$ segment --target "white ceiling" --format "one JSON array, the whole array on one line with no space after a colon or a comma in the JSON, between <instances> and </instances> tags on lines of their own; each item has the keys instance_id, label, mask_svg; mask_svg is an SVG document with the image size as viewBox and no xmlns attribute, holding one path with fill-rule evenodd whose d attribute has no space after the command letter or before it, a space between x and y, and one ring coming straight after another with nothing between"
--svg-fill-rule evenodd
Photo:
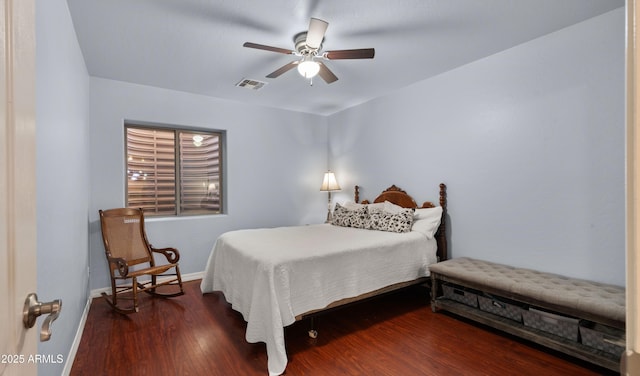
<instances>
[{"instance_id":1,"label":"white ceiling","mask_svg":"<svg viewBox=\"0 0 640 376\"><path fill-rule=\"evenodd\" d=\"M248 103L324 115L328 115L549 33L625 5L623 0L360 0L337 1L323 0L67 0L89 73L93 76L194 93ZM242 47L246 41L289 49L293 49L293 35L307 29L310 16L328 21L323 50L375 48L375 59L327 61L327 65L340 79L329 85L317 77L312 87L294 69L273 80L264 76L297 57ZM245 77L269 83L258 91L234 86Z\"/></svg>"}]
</instances>

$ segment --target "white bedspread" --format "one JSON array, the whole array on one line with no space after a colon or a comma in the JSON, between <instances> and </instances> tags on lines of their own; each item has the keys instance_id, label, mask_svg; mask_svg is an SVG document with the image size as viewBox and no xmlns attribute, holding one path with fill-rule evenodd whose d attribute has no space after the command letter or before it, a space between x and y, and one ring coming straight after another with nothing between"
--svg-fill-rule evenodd
<instances>
[{"instance_id":1,"label":"white bedspread","mask_svg":"<svg viewBox=\"0 0 640 376\"><path fill-rule=\"evenodd\" d=\"M436 241L418 232L397 233L340 227L328 224L316 225L232 231L219 236L209 258L201 284L202 292L222 291L226 299L247 320L246 339L249 343L266 342L269 374L278 375L284 372L287 362L284 338L284 327L293 323L297 315L316 309L321 309L333 302L345 298L353 297L391 285L430 275L428 265L436 262Z\"/></svg>"}]
</instances>

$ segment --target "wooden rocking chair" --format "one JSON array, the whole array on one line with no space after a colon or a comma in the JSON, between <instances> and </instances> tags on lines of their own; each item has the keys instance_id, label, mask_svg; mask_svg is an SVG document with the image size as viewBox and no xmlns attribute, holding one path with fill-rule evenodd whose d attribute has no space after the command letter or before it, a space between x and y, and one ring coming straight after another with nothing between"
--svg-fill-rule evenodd
<instances>
[{"instance_id":1,"label":"wooden rocking chair","mask_svg":"<svg viewBox=\"0 0 640 376\"><path fill-rule=\"evenodd\" d=\"M142 291L158 297L174 297L184 294L178 263L180 256L179 251L174 248L155 248L148 242L144 227L143 209L120 208L119 209L99 210L100 215L102 236L111 279L112 294L110 298L104 291L102 295L109 304L117 311L125 314L138 312L138 292ZM159 253L165 256L168 264L156 265L153 254ZM124 308L119 305L119 300L132 300L132 304ZM174 273L166 273L173 268ZM168 277L160 280L157 277Z\"/></svg>"}]
</instances>

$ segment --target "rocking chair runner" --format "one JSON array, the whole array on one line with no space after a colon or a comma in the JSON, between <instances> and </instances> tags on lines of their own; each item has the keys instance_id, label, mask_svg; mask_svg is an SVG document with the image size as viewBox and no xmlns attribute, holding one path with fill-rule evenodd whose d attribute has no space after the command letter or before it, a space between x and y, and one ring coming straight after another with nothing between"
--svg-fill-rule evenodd
<instances>
[{"instance_id":1,"label":"rocking chair runner","mask_svg":"<svg viewBox=\"0 0 640 376\"><path fill-rule=\"evenodd\" d=\"M105 251L110 273L112 292L111 298L103 291L102 296L115 310L121 313L129 313L138 312L138 292L143 291L152 295L162 297L174 297L184 294L178 263L180 256L179 251L174 248L155 248L148 242L144 227L144 215L142 209L120 208L119 209L99 210L101 223L101 228ZM159 253L165 256L168 264L156 265L153 254ZM123 309L119 304L119 300L133 300L132 305ZM173 268L175 272L164 274ZM159 281L157 277L169 277ZM160 290L170 290L164 293ZM143 282L138 278L143 277Z\"/></svg>"}]
</instances>

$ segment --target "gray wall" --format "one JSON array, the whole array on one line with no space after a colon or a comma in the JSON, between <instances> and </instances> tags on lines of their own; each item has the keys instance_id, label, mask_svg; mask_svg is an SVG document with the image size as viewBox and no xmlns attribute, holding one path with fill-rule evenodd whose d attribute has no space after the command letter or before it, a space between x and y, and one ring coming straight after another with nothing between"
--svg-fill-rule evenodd
<instances>
[{"instance_id":1,"label":"gray wall","mask_svg":"<svg viewBox=\"0 0 640 376\"><path fill-rule=\"evenodd\" d=\"M373 199L378 192L392 184L402 187L419 201L436 200L438 183L448 183L452 257L466 256L621 285L625 285L624 200L624 38L625 22L624 7L614 11L502 52L329 117L330 165L344 186L363 185L363 198ZM339 193L337 201L349 198Z\"/></svg>"},{"instance_id":2,"label":"gray wall","mask_svg":"<svg viewBox=\"0 0 640 376\"><path fill-rule=\"evenodd\" d=\"M74 32L66 1L62 0L37 0L36 5L36 120L37 226L37 292L41 302L61 298L63 305L61 315L52 325L52 336L49 342L39 343L38 350L39 354L56 356L60 354L66 359L73 342L88 297L88 232L87 228L89 200L89 78ZM39 364L38 375L60 375L65 364ZM36 325L40 328L43 316Z\"/></svg>"},{"instance_id":3,"label":"gray wall","mask_svg":"<svg viewBox=\"0 0 640 376\"><path fill-rule=\"evenodd\" d=\"M222 129L227 130L227 214L214 216L152 219L145 221L149 240L156 246L175 246L181 251L180 269L183 274L201 272L217 237L223 232L239 228L268 227L322 222L326 213L326 196L319 191L323 173L327 167L327 118L319 116L247 105L203 96L91 77L91 130L90 134L91 166L91 201L89 205L90 237L91 290L110 286L100 230L98 210L124 206L125 175L124 170L124 119L203 128Z\"/></svg>"}]
</instances>

